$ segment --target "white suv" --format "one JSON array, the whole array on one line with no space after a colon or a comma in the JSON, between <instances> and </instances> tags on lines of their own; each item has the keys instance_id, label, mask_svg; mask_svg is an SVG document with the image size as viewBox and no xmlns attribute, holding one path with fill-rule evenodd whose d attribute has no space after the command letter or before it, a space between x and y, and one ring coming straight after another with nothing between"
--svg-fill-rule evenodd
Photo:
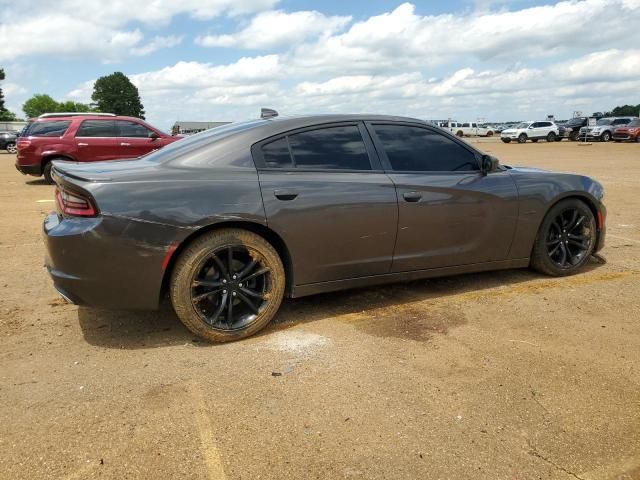
<instances>
[{"instance_id":1,"label":"white suv","mask_svg":"<svg viewBox=\"0 0 640 480\"><path fill-rule=\"evenodd\" d=\"M510 143L512 140L520 143L524 143L528 140L530 140L534 143L541 139L545 139L550 142L556 141L560 139L558 126L553 121L530 121L526 122L523 122L512 128L501 131L501 140L506 143Z\"/></svg>"},{"instance_id":2,"label":"white suv","mask_svg":"<svg viewBox=\"0 0 640 480\"><path fill-rule=\"evenodd\" d=\"M476 122L445 122L441 124L442 128L449 131L459 137L468 136L493 136L494 132L493 128L488 128L487 126Z\"/></svg>"}]
</instances>

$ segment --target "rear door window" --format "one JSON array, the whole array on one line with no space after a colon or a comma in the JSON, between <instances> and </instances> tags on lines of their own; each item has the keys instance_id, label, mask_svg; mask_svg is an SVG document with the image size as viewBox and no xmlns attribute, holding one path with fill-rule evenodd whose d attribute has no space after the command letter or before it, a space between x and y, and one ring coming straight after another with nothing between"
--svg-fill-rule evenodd
<instances>
[{"instance_id":1,"label":"rear door window","mask_svg":"<svg viewBox=\"0 0 640 480\"><path fill-rule=\"evenodd\" d=\"M47 122L34 122L30 124L22 135L26 136L47 137L58 137L64 134L70 125L70 121L51 121Z\"/></svg>"},{"instance_id":2,"label":"rear door window","mask_svg":"<svg viewBox=\"0 0 640 480\"><path fill-rule=\"evenodd\" d=\"M290 168L294 166L290 154L287 139L286 137L264 145L262 151L266 168Z\"/></svg>"},{"instance_id":3,"label":"rear door window","mask_svg":"<svg viewBox=\"0 0 640 480\"><path fill-rule=\"evenodd\" d=\"M289 168L323 170L372 170L370 161L363 138L357 125L343 125L316 129L295 133L269 143L261 147L266 168Z\"/></svg>"},{"instance_id":4,"label":"rear door window","mask_svg":"<svg viewBox=\"0 0 640 480\"><path fill-rule=\"evenodd\" d=\"M114 120L84 120L81 125L76 134L76 137L118 137Z\"/></svg>"}]
</instances>

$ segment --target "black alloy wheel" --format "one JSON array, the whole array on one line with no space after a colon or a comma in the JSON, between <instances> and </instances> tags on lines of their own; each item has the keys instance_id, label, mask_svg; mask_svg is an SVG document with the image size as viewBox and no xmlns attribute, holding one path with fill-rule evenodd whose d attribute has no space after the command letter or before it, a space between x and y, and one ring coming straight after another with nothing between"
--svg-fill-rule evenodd
<instances>
[{"instance_id":1,"label":"black alloy wheel","mask_svg":"<svg viewBox=\"0 0 640 480\"><path fill-rule=\"evenodd\" d=\"M526 143L527 139L527 135L523 133L519 135L518 139L518 143Z\"/></svg>"},{"instance_id":2,"label":"black alloy wheel","mask_svg":"<svg viewBox=\"0 0 640 480\"><path fill-rule=\"evenodd\" d=\"M257 252L245 246L227 245L213 251L203 259L194 271L194 277L191 284L191 299L194 308L202 320L214 328L222 330L235 330L245 327L252 322L267 303L271 282L271 270Z\"/></svg>"},{"instance_id":3,"label":"black alloy wheel","mask_svg":"<svg viewBox=\"0 0 640 480\"><path fill-rule=\"evenodd\" d=\"M590 208L582 200L572 198L559 202L549 211L542 224L533 249L531 262L533 267L544 273L557 276L573 274L585 264L594 249L597 232L595 218Z\"/></svg>"},{"instance_id":4,"label":"black alloy wheel","mask_svg":"<svg viewBox=\"0 0 640 480\"><path fill-rule=\"evenodd\" d=\"M185 326L194 333L212 342L221 342L235 340L252 335L266 326L277 312L284 294L285 276L283 265L277 252L263 237L249 231L234 229L223 229L205 234L193 241L180 253L172 272L170 287L170 296L176 313Z\"/></svg>"}]
</instances>

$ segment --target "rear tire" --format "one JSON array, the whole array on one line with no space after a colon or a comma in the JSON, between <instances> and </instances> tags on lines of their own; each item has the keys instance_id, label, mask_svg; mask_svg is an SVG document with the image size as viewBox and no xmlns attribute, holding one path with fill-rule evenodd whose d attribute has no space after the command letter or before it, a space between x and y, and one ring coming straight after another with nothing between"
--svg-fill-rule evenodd
<instances>
[{"instance_id":1,"label":"rear tire","mask_svg":"<svg viewBox=\"0 0 640 480\"><path fill-rule=\"evenodd\" d=\"M572 132L569 136L569 140L574 142L579 140L579 133L577 132Z\"/></svg>"},{"instance_id":2,"label":"rear tire","mask_svg":"<svg viewBox=\"0 0 640 480\"><path fill-rule=\"evenodd\" d=\"M463 132L461 131L457 131L456 134L457 137L463 137Z\"/></svg>"},{"instance_id":3,"label":"rear tire","mask_svg":"<svg viewBox=\"0 0 640 480\"><path fill-rule=\"evenodd\" d=\"M6 149L8 153L13 154L17 153L17 150L16 143L11 142L6 144Z\"/></svg>"},{"instance_id":4,"label":"rear tire","mask_svg":"<svg viewBox=\"0 0 640 480\"><path fill-rule=\"evenodd\" d=\"M507 144L511 142L511 139L509 138L502 138L501 140L505 143Z\"/></svg>"},{"instance_id":5,"label":"rear tire","mask_svg":"<svg viewBox=\"0 0 640 480\"><path fill-rule=\"evenodd\" d=\"M52 167L52 162L50 161L45 164L43 171L43 176L46 183L52 185L54 182L51 175Z\"/></svg>"},{"instance_id":6,"label":"rear tire","mask_svg":"<svg viewBox=\"0 0 640 480\"><path fill-rule=\"evenodd\" d=\"M554 142L556 139L556 135L554 132L550 132L547 134L546 141L549 142Z\"/></svg>"},{"instance_id":7,"label":"rear tire","mask_svg":"<svg viewBox=\"0 0 640 480\"><path fill-rule=\"evenodd\" d=\"M179 256L172 273L170 285L170 296L175 312L184 325L194 334L210 342L225 342L245 338L263 329L271 320L279 309L285 291L285 274L282 262L277 252L265 239L249 231L237 229L225 229L205 234L192 242Z\"/></svg>"},{"instance_id":8,"label":"rear tire","mask_svg":"<svg viewBox=\"0 0 640 480\"><path fill-rule=\"evenodd\" d=\"M488 131L487 133L487 137L492 137L494 134L494 132L492 131Z\"/></svg>"},{"instance_id":9,"label":"rear tire","mask_svg":"<svg viewBox=\"0 0 640 480\"><path fill-rule=\"evenodd\" d=\"M518 137L518 143L526 143L527 139L527 135L523 133Z\"/></svg>"},{"instance_id":10,"label":"rear tire","mask_svg":"<svg viewBox=\"0 0 640 480\"><path fill-rule=\"evenodd\" d=\"M553 276L561 276L572 275L581 269L588 260L596 245L596 222L592 211L582 200L571 198L559 202L548 211L541 225L533 247L530 264L532 268L542 273Z\"/></svg>"}]
</instances>

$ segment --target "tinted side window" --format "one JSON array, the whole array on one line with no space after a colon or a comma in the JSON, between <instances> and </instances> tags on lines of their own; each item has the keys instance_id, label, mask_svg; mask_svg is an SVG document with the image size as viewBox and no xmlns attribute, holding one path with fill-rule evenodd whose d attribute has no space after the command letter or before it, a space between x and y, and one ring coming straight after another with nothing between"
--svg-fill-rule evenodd
<instances>
[{"instance_id":1,"label":"tinted side window","mask_svg":"<svg viewBox=\"0 0 640 480\"><path fill-rule=\"evenodd\" d=\"M628 119L617 119L612 122L612 125L626 124L630 122L629 121Z\"/></svg>"},{"instance_id":2,"label":"tinted side window","mask_svg":"<svg viewBox=\"0 0 640 480\"><path fill-rule=\"evenodd\" d=\"M375 131L384 148L393 170L400 171L471 171L479 169L477 161L473 153L454 141L445 136L427 129L418 127L398 125L374 125Z\"/></svg>"},{"instance_id":3,"label":"tinted side window","mask_svg":"<svg viewBox=\"0 0 640 480\"><path fill-rule=\"evenodd\" d=\"M84 120L76 133L76 137L116 137L117 135L114 120Z\"/></svg>"},{"instance_id":4,"label":"tinted side window","mask_svg":"<svg viewBox=\"0 0 640 480\"><path fill-rule=\"evenodd\" d=\"M463 122L462 127L468 127L470 126L469 123L464 123Z\"/></svg>"},{"instance_id":5,"label":"tinted side window","mask_svg":"<svg viewBox=\"0 0 640 480\"><path fill-rule=\"evenodd\" d=\"M286 138L282 138L273 142L263 145L262 150L266 168L291 168L293 165L288 146L287 140Z\"/></svg>"},{"instance_id":6,"label":"tinted side window","mask_svg":"<svg viewBox=\"0 0 640 480\"><path fill-rule=\"evenodd\" d=\"M371 170L371 166L364 142L357 126L338 126L308 131L288 136L296 168L338 169L359 170Z\"/></svg>"},{"instance_id":7,"label":"tinted side window","mask_svg":"<svg viewBox=\"0 0 640 480\"><path fill-rule=\"evenodd\" d=\"M27 136L50 137L55 137L62 136L66 131L71 121L52 121L50 122L34 122L28 126L22 135Z\"/></svg>"},{"instance_id":8,"label":"tinted side window","mask_svg":"<svg viewBox=\"0 0 640 480\"><path fill-rule=\"evenodd\" d=\"M135 122L130 121L116 120L116 127L118 131L118 136L122 137L137 138L148 138L151 131L142 125Z\"/></svg>"}]
</instances>

